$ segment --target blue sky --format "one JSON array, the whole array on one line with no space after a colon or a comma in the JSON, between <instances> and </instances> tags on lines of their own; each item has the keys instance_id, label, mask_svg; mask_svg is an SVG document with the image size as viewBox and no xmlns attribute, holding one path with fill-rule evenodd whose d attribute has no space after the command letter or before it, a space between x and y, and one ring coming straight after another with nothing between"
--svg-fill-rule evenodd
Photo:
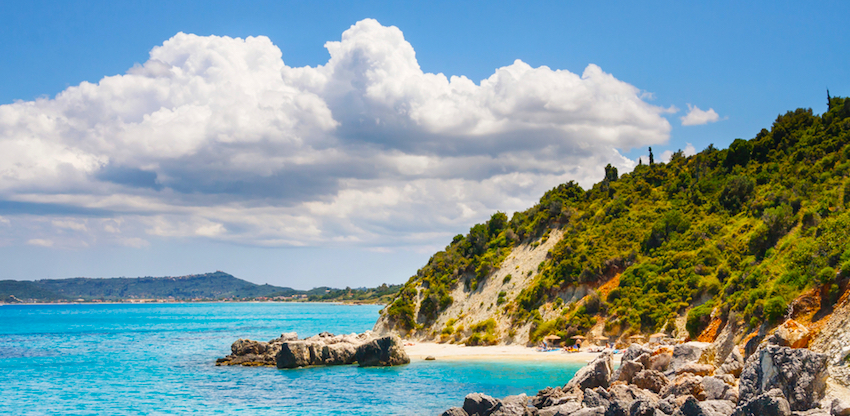
<instances>
[{"instance_id":1,"label":"blue sky","mask_svg":"<svg viewBox=\"0 0 850 416\"><path fill-rule=\"evenodd\" d=\"M842 97L850 92L848 3L748 2L672 2L587 4L580 2L143 2L5 2L0 5L0 78L0 142L12 146L0 163L7 178L0 183L0 256L9 279L85 276L179 275L221 269L248 280L304 288L320 285L355 286L405 281L436 250L496 210L509 212L530 206L547 188L570 178L589 186L607 161L626 169L652 145L656 154L689 147L698 151L711 143L723 148L736 137L750 138L782 113L802 106L824 112L826 88ZM194 79L164 83L159 62L177 69L184 54L226 66L220 74L196 73ZM333 92L341 79L328 73L367 77L373 90L355 101ZM378 80L354 65L362 54L389 71ZM240 106L272 110L240 113L241 119L226 126L227 103L242 100ZM223 64L214 58L241 59L251 52L266 57L261 66ZM268 81L287 99L266 101L262 94L243 97L239 91L264 91ZM682 126L690 105L717 113ZM344 32L351 34L330 64L326 41L340 41ZM466 107L468 95L479 106L451 123L444 121ZM268 42L231 42L211 37L268 37ZM44 127L38 117L60 118L66 127ZM426 91L438 87L455 94L447 101ZM539 119L560 125L552 131L542 131ZM629 104L620 107L605 100L614 94ZM198 79L216 88L198 93ZM466 77L474 86L452 81L452 75ZM157 62L148 64L153 48L160 46ZM555 109L534 104L547 101L561 106ZM284 125L273 132L255 126ZM139 80L157 78L159 83L140 85ZM446 83L429 75L446 74ZM378 128L362 122L373 117ZM155 122L133 133L146 120ZM174 37L179 31L197 37ZM319 100L312 108L302 100ZM516 160L535 160L533 167ZM546 91L548 81L560 86ZM105 83L102 78L126 75Z\"/></svg>"}]
</instances>

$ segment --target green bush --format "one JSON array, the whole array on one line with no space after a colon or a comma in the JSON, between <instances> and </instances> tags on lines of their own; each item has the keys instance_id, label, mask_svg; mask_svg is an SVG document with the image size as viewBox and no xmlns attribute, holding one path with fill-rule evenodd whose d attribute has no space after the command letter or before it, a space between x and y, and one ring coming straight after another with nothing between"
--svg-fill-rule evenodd
<instances>
[{"instance_id":1,"label":"green bush","mask_svg":"<svg viewBox=\"0 0 850 416\"><path fill-rule=\"evenodd\" d=\"M690 310L687 316L686 323L686 328L691 338L696 338L709 325L711 318L711 314L714 308L714 303L712 300Z\"/></svg>"},{"instance_id":2,"label":"green bush","mask_svg":"<svg viewBox=\"0 0 850 416\"><path fill-rule=\"evenodd\" d=\"M778 322L781 318L785 316L787 309L788 305L786 300L780 296L774 296L767 300L764 305L764 317L766 321L773 323Z\"/></svg>"}]
</instances>

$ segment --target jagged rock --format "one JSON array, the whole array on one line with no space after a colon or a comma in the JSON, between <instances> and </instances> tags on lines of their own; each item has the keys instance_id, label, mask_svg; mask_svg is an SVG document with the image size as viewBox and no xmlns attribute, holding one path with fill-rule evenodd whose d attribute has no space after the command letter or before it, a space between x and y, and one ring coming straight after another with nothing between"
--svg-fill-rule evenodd
<instances>
[{"instance_id":1,"label":"jagged rock","mask_svg":"<svg viewBox=\"0 0 850 416\"><path fill-rule=\"evenodd\" d=\"M569 416L606 416L606 407L599 406L599 407L584 408L573 413Z\"/></svg>"},{"instance_id":2,"label":"jagged rock","mask_svg":"<svg viewBox=\"0 0 850 416\"><path fill-rule=\"evenodd\" d=\"M283 343L280 350L276 356L276 366L281 369L288 368L296 368L314 365L315 359L315 353L316 347L320 344L310 341L305 341L294 341Z\"/></svg>"},{"instance_id":3,"label":"jagged rock","mask_svg":"<svg viewBox=\"0 0 850 416\"><path fill-rule=\"evenodd\" d=\"M499 400L487 395L479 393L471 393L465 397L462 409L464 411L470 416L487 416L494 408L500 404Z\"/></svg>"},{"instance_id":4,"label":"jagged rock","mask_svg":"<svg viewBox=\"0 0 850 416\"><path fill-rule=\"evenodd\" d=\"M702 342L689 342L681 344L677 344L673 349L672 357L668 369L675 372L681 367L685 365L698 360L704 351L710 344Z\"/></svg>"},{"instance_id":5,"label":"jagged rock","mask_svg":"<svg viewBox=\"0 0 850 416\"><path fill-rule=\"evenodd\" d=\"M639 344L632 344L623 352L622 361L641 361L637 359L642 355L646 354L651 357L653 351Z\"/></svg>"},{"instance_id":6,"label":"jagged rock","mask_svg":"<svg viewBox=\"0 0 850 416\"><path fill-rule=\"evenodd\" d=\"M632 403L637 400L646 400L652 403L658 402L659 398L656 394L650 391L642 389L632 385L618 384L614 384L608 390L609 398L607 399L611 402L618 402L622 404L624 409L629 409Z\"/></svg>"},{"instance_id":7,"label":"jagged rock","mask_svg":"<svg viewBox=\"0 0 850 416\"><path fill-rule=\"evenodd\" d=\"M736 378L740 377L741 372L743 369L745 361L738 348L736 346L730 353L716 372L717 375L730 374Z\"/></svg>"},{"instance_id":8,"label":"jagged rock","mask_svg":"<svg viewBox=\"0 0 850 416\"><path fill-rule=\"evenodd\" d=\"M744 357L745 359L749 357L758 350L764 337L764 336L760 334L755 336L748 340L744 347Z\"/></svg>"},{"instance_id":9,"label":"jagged rock","mask_svg":"<svg viewBox=\"0 0 850 416\"><path fill-rule=\"evenodd\" d=\"M715 376L702 377L701 383L704 393L705 391L706 400L723 400L737 403L738 399L738 394L737 389L733 388L734 387Z\"/></svg>"},{"instance_id":10,"label":"jagged rock","mask_svg":"<svg viewBox=\"0 0 850 416\"><path fill-rule=\"evenodd\" d=\"M658 411L666 414L671 415L677 411L679 406L674 402L673 398L667 398L659 401L656 405Z\"/></svg>"},{"instance_id":11,"label":"jagged rock","mask_svg":"<svg viewBox=\"0 0 850 416\"><path fill-rule=\"evenodd\" d=\"M830 416L830 413L824 409L816 408L818 409L812 409L805 411L792 411L790 416Z\"/></svg>"},{"instance_id":12,"label":"jagged rock","mask_svg":"<svg viewBox=\"0 0 850 416\"><path fill-rule=\"evenodd\" d=\"M811 335L809 330L804 326L792 319L789 319L781 325L777 327L773 338L776 345L785 346L793 348L804 348L808 345Z\"/></svg>"},{"instance_id":13,"label":"jagged rock","mask_svg":"<svg viewBox=\"0 0 850 416\"><path fill-rule=\"evenodd\" d=\"M538 391L537 395L531 399L532 405L540 409L541 409L553 406L557 403L560 398L566 397L566 393L559 387L551 388L553 387L546 387L545 389Z\"/></svg>"},{"instance_id":14,"label":"jagged rock","mask_svg":"<svg viewBox=\"0 0 850 416\"><path fill-rule=\"evenodd\" d=\"M604 416L628 416L628 410L631 404L622 402L612 401L609 405L605 410Z\"/></svg>"},{"instance_id":15,"label":"jagged rock","mask_svg":"<svg viewBox=\"0 0 850 416\"><path fill-rule=\"evenodd\" d=\"M748 358L739 382L739 393L740 401L747 402L767 391L775 388L780 390L790 406L791 410L802 411L812 408L823 396L825 386L827 355L819 354L806 349L795 349L769 345Z\"/></svg>"},{"instance_id":16,"label":"jagged rock","mask_svg":"<svg viewBox=\"0 0 850 416\"><path fill-rule=\"evenodd\" d=\"M374 339L357 347L356 356L356 360L361 367L380 366L392 366L410 363L410 360L403 347L403 343L399 337L395 335L380 338Z\"/></svg>"},{"instance_id":17,"label":"jagged rock","mask_svg":"<svg viewBox=\"0 0 850 416\"><path fill-rule=\"evenodd\" d=\"M739 333L741 324L741 319L733 312L728 317L725 324L715 340L711 343L709 347L704 350L698 362L707 364L711 364L719 368L725 361L729 355L733 350L737 350L735 339Z\"/></svg>"},{"instance_id":18,"label":"jagged rock","mask_svg":"<svg viewBox=\"0 0 850 416\"><path fill-rule=\"evenodd\" d=\"M750 416L754 415L765 416L791 416L791 410L790 405L780 389L773 389L769 391L756 396L740 404L734 411L733 416Z\"/></svg>"},{"instance_id":19,"label":"jagged rock","mask_svg":"<svg viewBox=\"0 0 850 416\"><path fill-rule=\"evenodd\" d=\"M285 342L294 341L298 340L298 337L297 332L287 332L289 333L284 333L277 339L281 342Z\"/></svg>"},{"instance_id":20,"label":"jagged rock","mask_svg":"<svg viewBox=\"0 0 850 416\"><path fill-rule=\"evenodd\" d=\"M231 347L231 351L233 355L242 356L240 355L254 354L258 355L264 353L268 347L268 343L260 341L256 341L247 339L239 339L233 343Z\"/></svg>"},{"instance_id":21,"label":"jagged rock","mask_svg":"<svg viewBox=\"0 0 850 416\"><path fill-rule=\"evenodd\" d=\"M609 399L610 397L608 393L605 389L601 388L596 388L594 389L585 389L583 398L582 405L587 408L602 407L607 408L610 403Z\"/></svg>"},{"instance_id":22,"label":"jagged rock","mask_svg":"<svg viewBox=\"0 0 850 416\"><path fill-rule=\"evenodd\" d=\"M427 361L433 361L437 359L433 356L429 356L431 355L425 357L426 362Z\"/></svg>"},{"instance_id":23,"label":"jagged rock","mask_svg":"<svg viewBox=\"0 0 850 416\"><path fill-rule=\"evenodd\" d=\"M581 409L581 404L577 402L571 401L565 403L554 406L548 407L543 409L538 412L538 416L565 416L573 414Z\"/></svg>"},{"instance_id":24,"label":"jagged rock","mask_svg":"<svg viewBox=\"0 0 850 416\"><path fill-rule=\"evenodd\" d=\"M623 381L627 383L631 383L633 378L635 374L645 369L642 363L634 361L624 360L618 370L618 375L617 380Z\"/></svg>"},{"instance_id":25,"label":"jagged rock","mask_svg":"<svg viewBox=\"0 0 850 416\"><path fill-rule=\"evenodd\" d=\"M684 402L674 414L673 412L673 416L709 416L700 405L698 401L692 396L688 396Z\"/></svg>"},{"instance_id":26,"label":"jagged rock","mask_svg":"<svg viewBox=\"0 0 850 416\"><path fill-rule=\"evenodd\" d=\"M735 407L735 403L727 400L705 400L707 401L699 402L700 406L707 415L712 416L727 416L731 415L734 411Z\"/></svg>"},{"instance_id":27,"label":"jagged rock","mask_svg":"<svg viewBox=\"0 0 850 416\"><path fill-rule=\"evenodd\" d=\"M565 385L564 390L571 390L575 388L585 389L599 387L603 387L607 388L610 384L613 365L613 354L609 351L605 351L597 357L586 366L580 369L570 381Z\"/></svg>"},{"instance_id":28,"label":"jagged rock","mask_svg":"<svg viewBox=\"0 0 850 416\"><path fill-rule=\"evenodd\" d=\"M660 395L663 397L671 396L675 397L691 395L700 400L705 400L705 394L700 383L701 377L693 375L689 373L685 373L678 376L673 380L661 391Z\"/></svg>"},{"instance_id":29,"label":"jagged rock","mask_svg":"<svg viewBox=\"0 0 850 416\"><path fill-rule=\"evenodd\" d=\"M649 390L657 394L666 386L669 384L669 380L661 372L653 370L643 370L635 375L632 380L633 384L640 388Z\"/></svg>"},{"instance_id":30,"label":"jagged rock","mask_svg":"<svg viewBox=\"0 0 850 416\"><path fill-rule=\"evenodd\" d=\"M629 409L629 416L655 416L656 412L656 408L653 403L648 400L643 399L639 399L632 403Z\"/></svg>"},{"instance_id":31,"label":"jagged rock","mask_svg":"<svg viewBox=\"0 0 850 416\"><path fill-rule=\"evenodd\" d=\"M839 398L835 398L832 402L830 406L830 412L832 416L850 416L850 404Z\"/></svg>"},{"instance_id":32,"label":"jagged rock","mask_svg":"<svg viewBox=\"0 0 850 416\"><path fill-rule=\"evenodd\" d=\"M672 353L668 352L664 352L657 354L653 355L650 360L650 364L649 368L656 371L663 372L667 371L669 367L672 360Z\"/></svg>"},{"instance_id":33,"label":"jagged rock","mask_svg":"<svg viewBox=\"0 0 850 416\"><path fill-rule=\"evenodd\" d=\"M468 413L461 408L459 407L452 407L441 414L441 416L469 416Z\"/></svg>"},{"instance_id":34,"label":"jagged rock","mask_svg":"<svg viewBox=\"0 0 850 416\"><path fill-rule=\"evenodd\" d=\"M525 393L518 395L505 397L491 410L488 416L524 416L528 411L528 397Z\"/></svg>"},{"instance_id":35,"label":"jagged rock","mask_svg":"<svg viewBox=\"0 0 850 416\"><path fill-rule=\"evenodd\" d=\"M714 366L710 364L688 363L681 366L675 371L677 375L685 373L689 373L700 376L707 376L713 374L715 370Z\"/></svg>"}]
</instances>

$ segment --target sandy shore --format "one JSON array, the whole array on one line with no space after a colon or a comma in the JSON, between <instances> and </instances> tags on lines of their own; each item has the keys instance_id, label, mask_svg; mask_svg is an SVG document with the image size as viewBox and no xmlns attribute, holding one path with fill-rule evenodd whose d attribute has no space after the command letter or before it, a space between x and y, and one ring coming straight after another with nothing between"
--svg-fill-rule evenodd
<instances>
[{"instance_id":1,"label":"sandy shore","mask_svg":"<svg viewBox=\"0 0 850 416\"><path fill-rule=\"evenodd\" d=\"M439 360L492 360L496 361L507 360L534 361L550 361L580 363L588 363L600 354L597 353L584 352L572 353L565 353L560 351L544 352L537 351L536 349L518 345L476 346L466 346L451 344L442 344L423 342L416 342L411 344L406 342L405 349L411 360L423 360L428 356L432 356ZM615 362L619 363L621 353L615 356Z\"/></svg>"}]
</instances>

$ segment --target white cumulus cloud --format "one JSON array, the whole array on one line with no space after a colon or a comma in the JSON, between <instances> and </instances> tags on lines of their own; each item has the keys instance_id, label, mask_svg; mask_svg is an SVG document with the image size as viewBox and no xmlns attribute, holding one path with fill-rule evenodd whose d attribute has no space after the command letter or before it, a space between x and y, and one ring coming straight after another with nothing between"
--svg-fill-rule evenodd
<instances>
[{"instance_id":1,"label":"white cumulus cloud","mask_svg":"<svg viewBox=\"0 0 850 416\"><path fill-rule=\"evenodd\" d=\"M198 237L258 245L362 244L370 247L435 244L497 210L527 209L547 189L571 179L587 186L599 180L607 162L629 171L635 164L616 150L666 143L671 127L663 115L675 110L652 105L643 99L652 96L590 63L581 74L515 61L477 82L464 76L423 72L401 30L366 18L345 31L339 41L327 42L329 60L321 66L288 67L280 50L266 37L231 38L180 33L151 50L149 59L122 74L68 88L54 97L0 106L0 199L18 208L17 212L0 212L6 217L19 216L10 226L23 236L36 227L44 238L28 244L50 241L38 217L49 216L55 228L90 233L89 244L104 243L144 247L146 234L163 238ZM99 218L98 226L86 227L87 218ZM688 120L702 110L689 106Z\"/></svg>"},{"instance_id":2,"label":"white cumulus cloud","mask_svg":"<svg viewBox=\"0 0 850 416\"><path fill-rule=\"evenodd\" d=\"M702 110L697 107L687 103L688 111L685 116L680 117L683 126L702 125L718 121L720 120L719 115L711 107L707 110Z\"/></svg>"}]
</instances>

